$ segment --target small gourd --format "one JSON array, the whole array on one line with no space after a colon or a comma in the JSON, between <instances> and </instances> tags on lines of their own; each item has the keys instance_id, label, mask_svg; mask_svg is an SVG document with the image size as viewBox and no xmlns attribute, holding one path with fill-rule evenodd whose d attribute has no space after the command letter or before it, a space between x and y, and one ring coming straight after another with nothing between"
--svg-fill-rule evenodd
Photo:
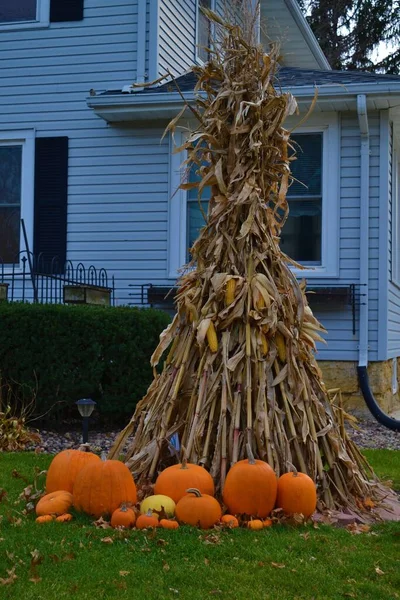
<instances>
[{"instance_id":1,"label":"small gourd","mask_svg":"<svg viewBox=\"0 0 400 600\"><path fill-rule=\"evenodd\" d=\"M254 519L249 521L248 521L247 525L249 529L254 530L261 530L264 528L263 521L259 519Z\"/></svg>"},{"instance_id":2,"label":"small gourd","mask_svg":"<svg viewBox=\"0 0 400 600\"><path fill-rule=\"evenodd\" d=\"M283 475L279 478L276 505L277 508L281 508L285 514L290 515L297 513L301 513L305 518L309 518L316 509L317 497L316 486L314 482L309 476L294 469L294 471Z\"/></svg>"},{"instance_id":3,"label":"small gourd","mask_svg":"<svg viewBox=\"0 0 400 600\"><path fill-rule=\"evenodd\" d=\"M52 515L43 515L36 518L36 522L40 524L41 524L54 521L54 516Z\"/></svg>"},{"instance_id":4,"label":"small gourd","mask_svg":"<svg viewBox=\"0 0 400 600\"><path fill-rule=\"evenodd\" d=\"M153 512L160 513L163 509L168 518L174 516L176 504L169 496L157 494L157 495L150 496L143 500L140 506L140 510L141 514L146 514L150 510Z\"/></svg>"},{"instance_id":5,"label":"small gourd","mask_svg":"<svg viewBox=\"0 0 400 600\"><path fill-rule=\"evenodd\" d=\"M139 529L151 528L158 527L159 525L159 520L157 516L153 514L151 510L149 510L146 514L142 514L137 518L136 523L136 528Z\"/></svg>"},{"instance_id":6,"label":"small gourd","mask_svg":"<svg viewBox=\"0 0 400 600\"><path fill-rule=\"evenodd\" d=\"M68 522L73 520L73 518L72 514L68 513L64 513L64 514L58 516L55 520L57 522Z\"/></svg>"},{"instance_id":7,"label":"small gourd","mask_svg":"<svg viewBox=\"0 0 400 600\"><path fill-rule=\"evenodd\" d=\"M135 512L124 503L112 513L111 520L111 525L113 528L122 527L127 528L131 528L135 525L136 517Z\"/></svg>"},{"instance_id":8,"label":"small gourd","mask_svg":"<svg viewBox=\"0 0 400 600\"><path fill-rule=\"evenodd\" d=\"M161 519L159 523L159 524L161 528L166 529L174 530L179 528L179 524L177 521L173 520L165 519Z\"/></svg>"},{"instance_id":9,"label":"small gourd","mask_svg":"<svg viewBox=\"0 0 400 600\"><path fill-rule=\"evenodd\" d=\"M38 502L36 506L36 513L38 516L51 515L61 515L68 512L72 504L73 499L72 494L63 490L59 490L54 492L47 494L41 498Z\"/></svg>"},{"instance_id":10,"label":"small gourd","mask_svg":"<svg viewBox=\"0 0 400 600\"><path fill-rule=\"evenodd\" d=\"M225 527L230 528L235 528L239 527L239 521L234 515L226 514L221 517L221 522Z\"/></svg>"}]
</instances>

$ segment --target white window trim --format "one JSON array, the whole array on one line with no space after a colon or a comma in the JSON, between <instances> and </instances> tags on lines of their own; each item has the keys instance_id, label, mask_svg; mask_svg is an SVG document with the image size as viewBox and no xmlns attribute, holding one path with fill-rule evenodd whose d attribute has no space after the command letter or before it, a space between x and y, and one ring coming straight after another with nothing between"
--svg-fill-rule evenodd
<instances>
[{"instance_id":1,"label":"white window trim","mask_svg":"<svg viewBox=\"0 0 400 600\"><path fill-rule=\"evenodd\" d=\"M330 277L339 277L339 182L340 177L339 142L339 126L338 115L335 113L317 119L315 125L297 128L294 133L323 133L323 159L322 200L321 265L299 269L292 268L295 275L299 277L313 278ZM186 239L187 231L186 223L187 215L187 191L179 189L183 174L181 166L185 159L185 152L174 153L174 148L182 146L186 135L178 130L174 135L174 141L170 138L169 200L168 217L168 240L167 277L175 280L179 274L179 270L186 262L187 243Z\"/></svg>"},{"instance_id":2,"label":"white window trim","mask_svg":"<svg viewBox=\"0 0 400 600\"><path fill-rule=\"evenodd\" d=\"M50 0L36 0L37 2L36 20L23 21L13 22L0 22L0 31L10 31L28 29L45 28L49 26L50 22Z\"/></svg>"},{"instance_id":3,"label":"white window trim","mask_svg":"<svg viewBox=\"0 0 400 600\"><path fill-rule=\"evenodd\" d=\"M299 278L304 277L308 278L331 277L339 277L339 216L340 204L339 200L340 158L339 122L337 113L325 117L323 116L313 125L298 128L293 133L323 133L322 188L322 219L321 242L321 265L312 266L301 269L292 268L293 273Z\"/></svg>"},{"instance_id":4,"label":"white window trim","mask_svg":"<svg viewBox=\"0 0 400 600\"><path fill-rule=\"evenodd\" d=\"M399 212L400 194L399 184L400 162L397 144L393 138L392 171L392 187L391 191L392 199L392 217L391 246L392 258L391 275L390 279L393 284L400 288L400 238L400 216Z\"/></svg>"},{"instance_id":5,"label":"white window trim","mask_svg":"<svg viewBox=\"0 0 400 600\"><path fill-rule=\"evenodd\" d=\"M198 36L199 30L199 21L198 17L199 13L199 0L196 0L196 5L195 10L196 8L195 17L195 62L198 64L203 65L204 63L203 59L200 57L198 52L199 50L198 43L199 45L199 40ZM216 0L211 0L211 10L215 11L216 9Z\"/></svg>"},{"instance_id":6,"label":"white window trim","mask_svg":"<svg viewBox=\"0 0 400 600\"><path fill-rule=\"evenodd\" d=\"M0 130L0 145L15 144L22 144L21 207L21 216L24 220L30 252L34 251L33 250L34 212L34 176L35 154L35 129L28 130ZM25 251L25 244L23 235L22 226L20 226L20 253ZM4 268L5 273L13 268L7 265ZM18 263L15 263L18 269Z\"/></svg>"}]
</instances>

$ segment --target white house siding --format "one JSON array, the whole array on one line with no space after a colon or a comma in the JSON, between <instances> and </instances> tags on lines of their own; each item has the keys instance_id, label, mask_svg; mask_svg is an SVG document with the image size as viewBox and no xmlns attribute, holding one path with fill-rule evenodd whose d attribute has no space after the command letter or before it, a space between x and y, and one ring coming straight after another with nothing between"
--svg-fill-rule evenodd
<instances>
[{"instance_id":1,"label":"white house siding","mask_svg":"<svg viewBox=\"0 0 400 600\"><path fill-rule=\"evenodd\" d=\"M286 5L285 0L275 0L271 1L262 2L261 9L261 24L262 30L261 40L267 48L270 41L279 41L284 65L292 67L317 69L321 68L312 52L303 35Z\"/></svg>"},{"instance_id":2,"label":"white house siding","mask_svg":"<svg viewBox=\"0 0 400 600\"><path fill-rule=\"evenodd\" d=\"M183 73L191 67L195 62L196 26L196 4L195 0L176 0L172 3L171 0L159 0L159 72L160 76L169 71L175 76Z\"/></svg>"}]
</instances>

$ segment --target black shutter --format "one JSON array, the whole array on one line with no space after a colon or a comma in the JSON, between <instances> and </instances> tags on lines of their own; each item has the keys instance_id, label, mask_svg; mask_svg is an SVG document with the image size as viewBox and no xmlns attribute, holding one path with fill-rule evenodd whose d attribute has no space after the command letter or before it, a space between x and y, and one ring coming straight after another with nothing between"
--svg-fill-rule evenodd
<instances>
[{"instance_id":1,"label":"black shutter","mask_svg":"<svg viewBox=\"0 0 400 600\"><path fill-rule=\"evenodd\" d=\"M83 19L83 8L84 0L50 0L50 22L79 21Z\"/></svg>"},{"instance_id":2,"label":"black shutter","mask_svg":"<svg viewBox=\"0 0 400 600\"><path fill-rule=\"evenodd\" d=\"M51 137L47 138L37 138L35 148L35 196L34 219L34 253L37 258L40 253L42 259L38 264L39 269L44 268L48 269L53 258L55 258L59 269L63 270L66 259L67 221L67 195L68 173L68 137Z\"/></svg>"}]
</instances>

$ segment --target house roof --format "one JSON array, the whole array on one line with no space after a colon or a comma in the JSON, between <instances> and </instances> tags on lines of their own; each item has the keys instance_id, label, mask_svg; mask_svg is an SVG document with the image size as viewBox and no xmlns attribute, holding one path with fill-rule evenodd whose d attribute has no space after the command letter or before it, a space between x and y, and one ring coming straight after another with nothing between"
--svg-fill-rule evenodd
<instances>
[{"instance_id":1,"label":"house roof","mask_svg":"<svg viewBox=\"0 0 400 600\"><path fill-rule=\"evenodd\" d=\"M400 76L375 74L370 72L303 69L291 67L281 67L277 75L276 86L280 86L283 91L291 91L296 98L297 102L306 106L314 99L316 88L318 92L318 105L326 110L356 110L357 95L366 94L368 102L368 109L376 110L398 106L400 102ZM99 116L110 122L132 121L150 119L169 119L175 115L182 105L182 94L188 102L194 101L194 88L197 80L195 74L191 71L173 80L158 86L138 88L129 85L120 90L110 90L88 98L86 103Z\"/></svg>"}]
</instances>

